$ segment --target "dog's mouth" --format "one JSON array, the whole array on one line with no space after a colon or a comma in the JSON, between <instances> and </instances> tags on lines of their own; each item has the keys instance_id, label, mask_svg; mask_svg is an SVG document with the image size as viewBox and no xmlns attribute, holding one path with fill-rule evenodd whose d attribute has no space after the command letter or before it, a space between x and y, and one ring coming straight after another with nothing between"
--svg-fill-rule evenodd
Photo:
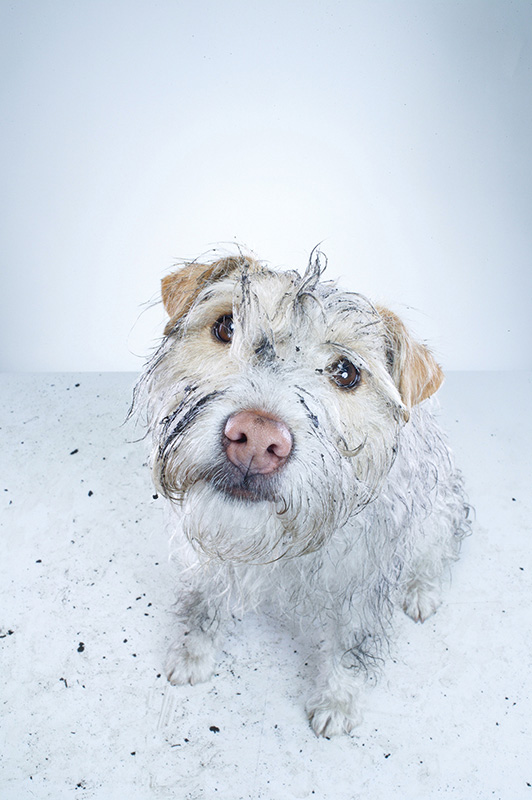
<instances>
[{"instance_id":1,"label":"dog's mouth","mask_svg":"<svg viewBox=\"0 0 532 800\"><path fill-rule=\"evenodd\" d=\"M262 490L260 491L247 489L243 487L226 487L221 490L225 496L227 496L235 500L253 503L264 501L274 501L275 497L270 493Z\"/></svg>"},{"instance_id":2,"label":"dog's mouth","mask_svg":"<svg viewBox=\"0 0 532 800\"><path fill-rule=\"evenodd\" d=\"M222 494L237 501L252 503L263 502L275 502L279 500L278 481L277 477L248 471L244 474L234 465L227 463L221 468L215 469L204 476L205 480Z\"/></svg>"}]
</instances>

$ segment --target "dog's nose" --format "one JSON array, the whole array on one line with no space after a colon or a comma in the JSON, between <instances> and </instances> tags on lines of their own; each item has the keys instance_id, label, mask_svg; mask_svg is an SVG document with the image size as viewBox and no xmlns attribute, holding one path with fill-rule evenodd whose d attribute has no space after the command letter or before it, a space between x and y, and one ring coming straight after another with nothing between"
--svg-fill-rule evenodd
<instances>
[{"instance_id":1,"label":"dog's nose","mask_svg":"<svg viewBox=\"0 0 532 800\"><path fill-rule=\"evenodd\" d=\"M292 449L293 441L290 431L286 425L281 421L254 410L245 410L236 413L228 418L224 431L226 439L226 451L228 459L242 471L267 475L275 472L285 463Z\"/></svg>"}]
</instances>

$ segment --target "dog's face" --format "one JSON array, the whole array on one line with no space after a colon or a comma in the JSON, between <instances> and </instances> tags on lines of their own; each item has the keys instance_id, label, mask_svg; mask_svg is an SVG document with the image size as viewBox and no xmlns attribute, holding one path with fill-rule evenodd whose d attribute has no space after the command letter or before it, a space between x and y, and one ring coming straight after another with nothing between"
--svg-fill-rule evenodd
<instances>
[{"instance_id":1,"label":"dog's face","mask_svg":"<svg viewBox=\"0 0 532 800\"><path fill-rule=\"evenodd\" d=\"M341 291L332 283L320 281L319 261L312 261L303 278L297 272L275 272L246 257L222 259L210 265L191 264L163 280L162 293L169 320L162 345L147 367L140 385L145 388L154 443L153 466L155 483L161 493L184 506L184 531L197 549L213 557L237 561L263 561L316 550L339 527L375 497L393 462L400 428L408 419L410 407L437 390L442 374L427 350L412 341L396 316L356 294Z\"/></svg>"}]
</instances>

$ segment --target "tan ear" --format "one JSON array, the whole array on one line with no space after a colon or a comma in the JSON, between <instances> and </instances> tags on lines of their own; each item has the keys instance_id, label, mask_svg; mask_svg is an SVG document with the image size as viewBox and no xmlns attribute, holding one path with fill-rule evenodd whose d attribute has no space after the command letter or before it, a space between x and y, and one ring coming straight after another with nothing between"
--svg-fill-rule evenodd
<instances>
[{"instance_id":1,"label":"tan ear","mask_svg":"<svg viewBox=\"0 0 532 800\"><path fill-rule=\"evenodd\" d=\"M390 366L391 373L403 401L408 409L426 399L436 392L443 382L444 376L440 367L428 349L423 345L416 342L410 335L402 321L394 312L382 307L376 307L385 325L388 339Z\"/></svg>"},{"instance_id":2,"label":"tan ear","mask_svg":"<svg viewBox=\"0 0 532 800\"><path fill-rule=\"evenodd\" d=\"M244 257L228 257L209 264L204 264L193 262L186 265L162 279L161 284L161 293L164 306L170 318L165 328L165 336L170 333L178 319L185 315L190 309L198 295L206 285L222 279L238 268L243 266L247 261Z\"/></svg>"}]
</instances>

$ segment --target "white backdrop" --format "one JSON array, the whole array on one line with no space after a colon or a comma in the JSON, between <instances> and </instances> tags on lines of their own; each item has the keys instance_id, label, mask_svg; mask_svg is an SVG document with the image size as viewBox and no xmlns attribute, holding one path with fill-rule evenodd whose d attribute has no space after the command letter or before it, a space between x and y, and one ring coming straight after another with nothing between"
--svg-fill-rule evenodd
<instances>
[{"instance_id":1,"label":"white backdrop","mask_svg":"<svg viewBox=\"0 0 532 800\"><path fill-rule=\"evenodd\" d=\"M7 370L136 370L160 331L161 307L142 313L142 304L157 296L159 281L179 257L194 257L218 244L243 243L272 264L304 269L311 249L319 242L329 258L329 275L401 312L421 338L428 339L446 369L515 369L531 367L532 231L532 4L527 0L262 0L77 0L21 0L0 5L2 128L0 368Z\"/></svg>"}]
</instances>

